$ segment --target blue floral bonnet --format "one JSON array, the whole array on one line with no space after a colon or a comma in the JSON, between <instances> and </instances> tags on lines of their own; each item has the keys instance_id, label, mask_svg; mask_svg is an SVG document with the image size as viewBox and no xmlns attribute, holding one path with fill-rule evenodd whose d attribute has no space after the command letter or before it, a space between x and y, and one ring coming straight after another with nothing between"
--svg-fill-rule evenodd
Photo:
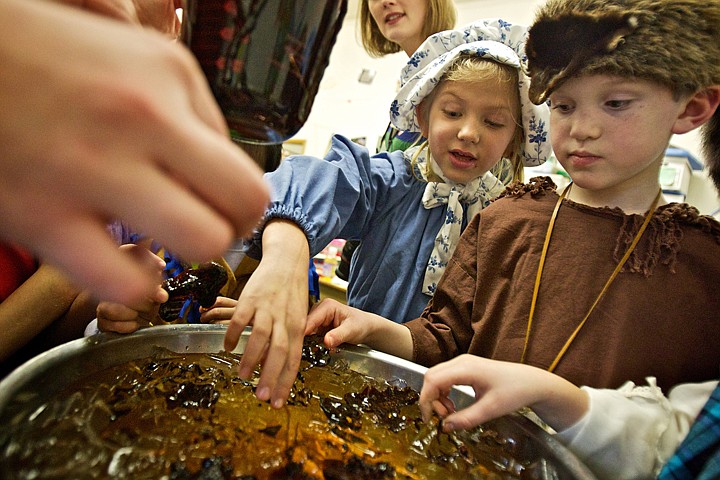
<instances>
[{"instance_id":1,"label":"blue floral bonnet","mask_svg":"<svg viewBox=\"0 0 720 480\"><path fill-rule=\"evenodd\" d=\"M546 104L534 105L528 97L530 80L526 74L527 58L525 54L525 45L527 37L527 27L511 24L500 19L486 19L477 21L459 30L448 30L431 35L417 50L410 59L401 74L401 88L390 108L390 119L394 126L401 130L416 132L421 130L417 120L416 107L435 87L448 69L458 57L469 52L519 69L519 85L522 115L522 124L525 134L525 140L521 153L525 166L536 166L545 162L553 154L548 138L548 130L549 110Z\"/></svg>"}]
</instances>

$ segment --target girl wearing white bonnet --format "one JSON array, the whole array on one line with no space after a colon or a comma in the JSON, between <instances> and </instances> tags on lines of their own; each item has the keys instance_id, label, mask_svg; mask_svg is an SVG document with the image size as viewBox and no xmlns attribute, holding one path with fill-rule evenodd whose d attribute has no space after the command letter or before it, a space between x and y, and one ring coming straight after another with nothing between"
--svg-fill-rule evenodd
<instances>
[{"instance_id":1,"label":"girl wearing white bonnet","mask_svg":"<svg viewBox=\"0 0 720 480\"><path fill-rule=\"evenodd\" d=\"M521 169L523 165L539 165L551 154L547 139L547 106L534 106L527 97L528 80L522 72L525 61L523 53L526 29L498 19L478 21L464 29L440 32L428 38L411 59L402 74L402 88L391 106L390 119L401 130L421 131L429 125L419 112L430 115L429 148L419 146L405 152L384 152L371 156L366 148L336 134L325 158L298 155L284 160L279 169L265 176L272 187L272 201L256 236L248 243L247 254L262 261L244 291L270 291L278 281L283 289L296 288L297 298L307 298L306 262L336 238L357 238L362 243L353 256L347 295L348 304L376 313L400 323L418 317L427 304L463 229L470 219L506 187L487 171L506 156ZM484 74L488 78L477 80L477 66L468 78L445 82L446 74L462 59L471 59L468 64L490 64L505 77L504 84L495 77L500 73ZM449 126L439 139L437 152L442 151L441 164L451 165L448 177L428 151L434 152L432 123L436 113ZM444 102L444 112L434 110L431 99L439 85L454 84L463 98L453 97L453 103ZM300 242L310 248L291 263L288 259ZM300 234L299 241L286 232L275 235L274 229L290 227ZM475 109L479 99L484 99L482 112ZM283 245L271 254L267 245ZM254 301L241 295L239 303ZM275 311L292 310L273 305ZM500 96L486 92L503 92Z\"/></svg>"}]
</instances>

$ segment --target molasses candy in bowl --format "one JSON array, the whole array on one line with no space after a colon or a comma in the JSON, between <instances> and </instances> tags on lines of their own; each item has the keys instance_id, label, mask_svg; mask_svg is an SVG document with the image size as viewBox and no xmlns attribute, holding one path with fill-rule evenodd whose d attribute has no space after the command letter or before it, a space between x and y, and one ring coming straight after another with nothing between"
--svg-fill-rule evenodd
<instances>
[{"instance_id":1,"label":"molasses candy in bowl","mask_svg":"<svg viewBox=\"0 0 720 480\"><path fill-rule=\"evenodd\" d=\"M0 382L0 479L36 478L229 479L374 479L593 480L592 474L555 439L519 413L505 416L468 431L444 433L437 423L423 423L417 402L425 367L360 346L346 345L335 351L327 351L317 338L308 338L303 349L303 360L286 406L278 410L254 396L259 374L256 370L249 380L237 377L238 366L251 329L246 329L233 353L222 350L226 326L181 324L147 328L130 335L101 334L71 342L47 352L26 363ZM457 388L450 394L458 409L473 403L473 395Z\"/></svg>"}]
</instances>

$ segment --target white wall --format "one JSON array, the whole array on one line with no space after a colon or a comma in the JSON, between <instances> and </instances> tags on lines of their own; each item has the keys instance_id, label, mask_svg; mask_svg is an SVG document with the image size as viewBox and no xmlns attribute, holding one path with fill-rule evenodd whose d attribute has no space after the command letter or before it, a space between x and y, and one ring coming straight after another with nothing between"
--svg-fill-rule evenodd
<instances>
[{"instance_id":1,"label":"white wall","mask_svg":"<svg viewBox=\"0 0 720 480\"><path fill-rule=\"evenodd\" d=\"M389 120L388 108L397 91L399 74L408 57L402 52L378 59L368 56L361 46L357 29L357 9L359 0L350 0L348 12L334 48L307 123L294 138L306 140L305 153L318 156L324 155L332 135L339 133L351 138L366 137L368 147L373 151ZM537 7L545 0L455 0L458 10L458 27L481 18L501 17L514 23L531 24ZM702 213L711 213L718 209L720 201L703 172L697 172L694 176L688 201L699 207ZM687 150L700 160L699 134L695 131L672 139L673 145ZM371 84L359 83L358 78L363 69L376 70L376 76Z\"/></svg>"}]
</instances>

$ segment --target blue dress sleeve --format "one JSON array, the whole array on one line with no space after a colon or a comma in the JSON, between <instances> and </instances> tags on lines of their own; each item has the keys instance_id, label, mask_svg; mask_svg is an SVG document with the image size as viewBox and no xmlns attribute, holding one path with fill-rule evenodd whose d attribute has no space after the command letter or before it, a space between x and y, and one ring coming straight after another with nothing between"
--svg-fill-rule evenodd
<instances>
[{"instance_id":1,"label":"blue dress sleeve","mask_svg":"<svg viewBox=\"0 0 720 480\"><path fill-rule=\"evenodd\" d=\"M393 188L407 179L407 168L402 152L384 153L371 156L366 148L353 142L342 136L337 135L332 138L331 147L325 158L300 155L286 158L277 169L265 176L271 188L271 201L263 221L246 249L247 254L258 259L261 255L261 236L265 223L274 218L282 218L295 221L306 234L312 255L316 255L335 238L361 238L370 227L373 216L380 214L392 195Z\"/></svg>"}]
</instances>

